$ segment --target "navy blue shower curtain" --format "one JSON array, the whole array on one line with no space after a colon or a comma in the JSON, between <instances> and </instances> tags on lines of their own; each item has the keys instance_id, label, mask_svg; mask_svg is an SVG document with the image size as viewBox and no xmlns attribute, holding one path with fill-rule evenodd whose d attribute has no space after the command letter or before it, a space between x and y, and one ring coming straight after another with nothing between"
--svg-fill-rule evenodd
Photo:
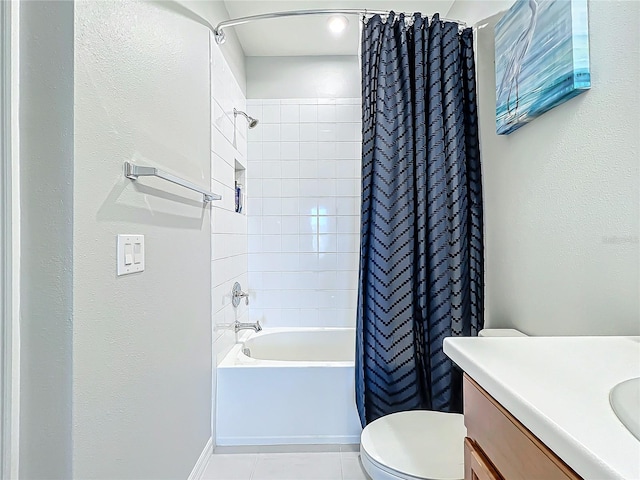
<instances>
[{"instance_id":1,"label":"navy blue shower curtain","mask_svg":"<svg viewBox=\"0 0 640 480\"><path fill-rule=\"evenodd\" d=\"M437 15L430 22L416 13L409 23L403 17L392 14L384 21L376 15L363 26L362 45L363 126L361 255L358 300L356 356L356 397L359 414L363 426L382 415L416 408L459 413L462 409L462 376L443 352L444 337L476 335L483 325L483 260L481 175L477 123L475 73L472 29L460 31L457 23L440 21Z\"/></svg>"}]
</instances>

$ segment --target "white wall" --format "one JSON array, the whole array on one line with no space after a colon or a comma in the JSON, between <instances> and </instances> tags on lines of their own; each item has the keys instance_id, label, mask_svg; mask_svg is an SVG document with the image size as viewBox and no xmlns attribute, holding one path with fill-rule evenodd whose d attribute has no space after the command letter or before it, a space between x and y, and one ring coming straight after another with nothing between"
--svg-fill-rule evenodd
<instances>
[{"instance_id":1,"label":"white wall","mask_svg":"<svg viewBox=\"0 0 640 480\"><path fill-rule=\"evenodd\" d=\"M309 56L305 57L247 57L247 85L248 109L261 123L249 132L248 174L249 284L251 296L250 317L252 321L260 320L265 326L355 326L359 250L361 169L361 87L358 57Z\"/></svg>"},{"instance_id":2,"label":"white wall","mask_svg":"<svg viewBox=\"0 0 640 480\"><path fill-rule=\"evenodd\" d=\"M158 0L164 7L182 11L179 7L184 7L190 10L196 15L209 22L210 26L215 27L218 23L230 19L229 14L223 0L186 0L173 2ZM234 28L225 29L226 41L220 49L228 67L231 71L242 92L246 92L246 80L245 55Z\"/></svg>"},{"instance_id":3,"label":"white wall","mask_svg":"<svg viewBox=\"0 0 640 480\"><path fill-rule=\"evenodd\" d=\"M640 3L627 1L589 1L590 53L592 81L591 90L554 109L508 136L498 136L495 132L495 87L493 27L513 2L484 2L457 0L446 16L477 23L477 76L485 206L487 327L515 327L529 334L640 334L639 296L639 159L640 92L637 86L640 75Z\"/></svg>"},{"instance_id":4,"label":"white wall","mask_svg":"<svg viewBox=\"0 0 640 480\"><path fill-rule=\"evenodd\" d=\"M73 168L74 164L73 135L73 20L73 4L69 2L29 2L20 2L20 99L19 112L20 160L21 270L20 327L21 351L20 380L20 479L68 479L72 477L72 261Z\"/></svg>"},{"instance_id":5,"label":"white wall","mask_svg":"<svg viewBox=\"0 0 640 480\"><path fill-rule=\"evenodd\" d=\"M247 85L247 98L256 99L328 98L361 98L361 88L360 79L361 75L358 57L354 56L304 56L302 57L247 57L246 63Z\"/></svg>"},{"instance_id":6,"label":"white wall","mask_svg":"<svg viewBox=\"0 0 640 480\"><path fill-rule=\"evenodd\" d=\"M218 47L211 36L211 64L212 86L211 96L212 114L212 151L211 156L212 190L223 195L223 201L213 204L211 225L212 237L212 308L214 324L214 355L219 363L233 345L236 339L233 323L237 320L241 322L248 322L248 309L244 301L236 308L231 304L231 293L234 282L239 282L245 292L248 288L247 261L247 218L245 212L235 213L235 181L236 169L245 171L238 174L246 177L247 123L243 116L235 118L233 114L233 108L246 112L246 101L239 85L222 53L225 47Z\"/></svg>"},{"instance_id":7,"label":"white wall","mask_svg":"<svg viewBox=\"0 0 640 480\"><path fill-rule=\"evenodd\" d=\"M148 178L133 182L123 177L123 161L155 166L206 187L210 181L210 113L209 30L191 19L152 2L75 2L75 144L73 224L73 479L172 479L188 477L211 434L211 346L210 209L203 208L201 195L164 181ZM116 277L116 234L145 234L147 267L143 273ZM58 95L53 93L44 103L56 102Z\"/></svg>"},{"instance_id":8,"label":"white wall","mask_svg":"<svg viewBox=\"0 0 640 480\"><path fill-rule=\"evenodd\" d=\"M355 326L359 249L360 214L361 102L359 98L304 98L283 100L269 99L247 101L250 114L262 120L259 126L249 132L249 169L250 174L248 214L249 224L249 282L252 299L250 314L252 321L260 320L267 327L290 326Z\"/></svg>"}]
</instances>

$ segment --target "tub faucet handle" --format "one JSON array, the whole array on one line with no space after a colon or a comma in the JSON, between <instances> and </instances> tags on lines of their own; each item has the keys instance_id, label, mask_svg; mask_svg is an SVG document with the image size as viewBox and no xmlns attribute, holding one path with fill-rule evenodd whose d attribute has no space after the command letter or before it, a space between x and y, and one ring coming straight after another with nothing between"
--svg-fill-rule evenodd
<instances>
[{"instance_id":1,"label":"tub faucet handle","mask_svg":"<svg viewBox=\"0 0 640 480\"><path fill-rule=\"evenodd\" d=\"M250 329L255 331L256 333L261 331L262 327L259 321L257 321L254 323L247 323L239 322L237 319L234 324L234 329L237 334L240 330Z\"/></svg>"},{"instance_id":2,"label":"tub faucet handle","mask_svg":"<svg viewBox=\"0 0 640 480\"><path fill-rule=\"evenodd\" d=\"M249 305L249 294L242 291L240 284L237 282L235 282L232 289L232 303L234 307L238 307L242 298L246 299L244 304Z\"/></svg>"}]
</instances>

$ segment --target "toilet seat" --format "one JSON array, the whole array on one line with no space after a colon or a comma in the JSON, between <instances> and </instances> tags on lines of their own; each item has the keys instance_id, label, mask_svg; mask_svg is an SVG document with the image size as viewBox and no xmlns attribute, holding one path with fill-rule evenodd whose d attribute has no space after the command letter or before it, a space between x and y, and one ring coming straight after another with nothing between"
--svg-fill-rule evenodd
<instances>
[{"instance_id":1,"label":"toilet seat","mask_svg":"<svg viewBox=\"0 0 640 480\"><path fill-rule=\"evenodd\" d=\"M464 426L463 415L420 410L415 410L386 415L369 424L362 432L360 448L362 465L373 480L462 480L464 476L464 453L463 440L466 435L466 430Z\"/></svg>"}]
</instances>

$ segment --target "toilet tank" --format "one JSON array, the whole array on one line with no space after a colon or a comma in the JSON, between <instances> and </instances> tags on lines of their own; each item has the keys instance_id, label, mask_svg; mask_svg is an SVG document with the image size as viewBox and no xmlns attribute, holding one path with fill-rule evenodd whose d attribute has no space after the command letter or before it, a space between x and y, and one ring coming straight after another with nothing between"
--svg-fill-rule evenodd
<instances>
[{"instance_id":1,"label":"toilet tank","mask_svg":"<svg viewBox=\"0 0 640 480\"><path fill-rule=\"evenodd\" d=\"M515 329L484 329L478 332L478 336L481 337L526 337L527 335Z\"/></svg>"}]
</instances>

